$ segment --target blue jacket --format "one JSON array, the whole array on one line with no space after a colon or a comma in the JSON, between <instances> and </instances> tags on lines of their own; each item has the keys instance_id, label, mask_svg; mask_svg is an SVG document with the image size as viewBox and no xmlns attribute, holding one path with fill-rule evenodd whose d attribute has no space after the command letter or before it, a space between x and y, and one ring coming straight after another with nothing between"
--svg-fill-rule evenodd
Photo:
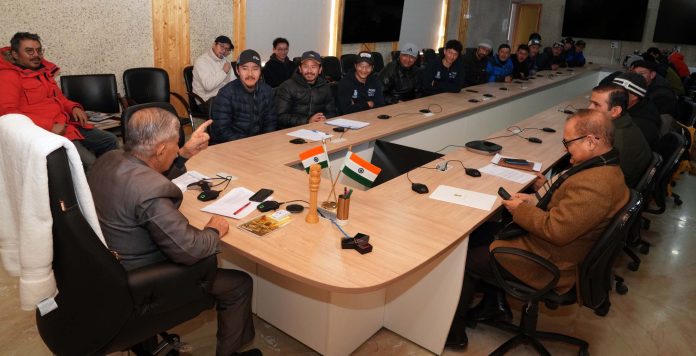
<instances>
[{"instance_id":1,"label":"blue jacket","mask_svg":"<svg viewBox=\"0 0 696 356\"><path fill-rule=\"evenodd\" d=\"M213 120L211 127L211 143L220 143L235 140L269 132L275 131L277 126L277 112L272 88L267 84L259 81L255 90L251 92L246 89L240 80L236 79L221 88L214 100L211 116Z\"/></svg>"},{"instance_id":2,"label":"blue jacket","mask_svg":"<svg viewBox=\"0 0 696 356\"><path fill-rule=\"evenodd\" d=\"M507 76L512 76L513 72L513 62L509 59L504 62L500 61L496 54L489 59L486 70L489 76L489 82L503 82Z\"/></svg>"},{"instance_id":3,"label":"blue jacket","mask_svg":"<svg viewBox=\"0 0 696 356\"><path fill-rule=\"evenodd\" d=\"M573 50L568 53L566 57L566 61L568 65L568 67L583 67L586 61L583 52L575 52L575 50Z\"/></svg>"}]
</instances>

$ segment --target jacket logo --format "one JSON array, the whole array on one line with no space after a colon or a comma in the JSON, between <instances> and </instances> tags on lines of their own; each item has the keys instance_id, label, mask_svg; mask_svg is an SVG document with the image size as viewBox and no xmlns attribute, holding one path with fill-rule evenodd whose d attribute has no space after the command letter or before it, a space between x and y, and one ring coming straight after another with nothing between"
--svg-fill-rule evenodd
<instances>
[{"instance_id":1,"label":"jacket logo","mask_svg":"<svg viewBox=\"0 0 696 356\"><path fill-rule=\"evenodd\" d=\"M372 88L370 90L369 88L367 92L368 96L368 97L372 97L375 96L376 90L377 89Z\"/></svg>"},{"instance_id":2,"label":"jacket logo","mask_svg":"<svg viewBox=\"0 0 696 356\"><path fill-rule=\"evenodd\" d=\"M449 78L452 79L456 78L457 76L457 72L450 72L449 74Z\"/></svg>"},{"instance_id":3,"label":"jacket logo","mask_svg":"<svg viewBox=\"0 0 696 356\"><path fill-rule=\"evenodd\" d=\"M435 79L441 79L441 76L440 71L437 71L435 77Z\"/></svg>"},{"instance_id":4,"label":"jacket logo","mask_svg":"<svg viewBox=\"0 0 696 356\"><path fill-rule=\"evenodd\" d=\"M358 93L357 89L354 89L352 96L353 99L357 99L358 97Z\"/></svg>"}]
</instances>

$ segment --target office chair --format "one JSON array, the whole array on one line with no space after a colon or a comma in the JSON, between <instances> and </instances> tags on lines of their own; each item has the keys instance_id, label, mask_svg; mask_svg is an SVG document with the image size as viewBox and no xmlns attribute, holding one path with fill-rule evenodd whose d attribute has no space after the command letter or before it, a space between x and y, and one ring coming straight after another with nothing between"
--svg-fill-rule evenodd
<instances>
[{"instance_id":1,"label":"office chair","mask_svg":"<svg viewBox=\"0 0 696 356\"><path fill-rule=\"evenodd\" d=\"M134 105L130 106L123 111L121 115L121 133L125 143L127 131L128 122L133 114L139 110L146 108L161 108L166 110L170 112L175 115L177 115L176 109L168 102L153 102L149 103ZM185 134L181 125L178 133L180 134L178 145L181 147L185 144Z\"/></svg>"},{"instance_id":2,"label":"office chair","mask_svg":"<svg viewBox=\"0 0 696 356\"><path fill-rule=\"evenodd\" d=\"M60 77L61 88L62 92L67 98L80 104L86 110L107 113L118 113L120 96L117 92L117 88L116 79L114 74L94 74L92 75L64 75Z\"/></svg>"},{"instance_id":3,"label":"office chair","mask_svg":"<svg viewBox=\"0 0 696 356\"><path fill-rule=\"evenodd\" d=\"M400 55L400 50L390 51L391 61L394 61L398 59Z\"/></svg>"},{"instance_id":4,"label":"office chair","mask_svg":"<svg viewBox=\"0 0 696 356\"><path fill-rule=\"evenodd\" d=\"M158 102L169 103L172 95L183 105L188 113L190 109L184 97L174 92L170 92L170 84L168 74L164 69L151 67L142 67L140 68L130 68L123 72L123 83L125 92L125 96L121 101L125 111L128 106L147 103ZM193 128L193 121L190 119L180 119L182 125L191 124Z\"/></svg>"},{"instance_id":5,"label":"office chair","mask_svg":"<svg viewBox=\"0 0 696 356\"><path fill-rule=\"evenodd\" d=\"M177 347L178 337L163 332L192 318L213 306L214 300L209 293L216 270L216 257L212 256L191 266L178 265L167 261L130 271L125 270L114 255L101 243L81 212L85 207L78 206L65 148L60 148L47 156L50 207L53 219L53 269L59 292L55 298L58 308L42 316L37 309L36 320L39 333L46 346L56 355L83 355L104 354L133 348L143 351L141 347L134 346L160 333L164 339L155 349L146 351L165 354Z\"/></svg>"},{"instance_id":6,"label":"office chair","mask_svg":"<svg viewBox=\"0 0 696 356\"><path fill-rule=\"evenodd\" d=\"M357 54L343 54L340 59L342 71L344 76L351 72L355 70L355 64L358 58Z\"/></svg>"},{"instance_id":7,"label":"office chair","mask_svg":"<svg viewBox=\"0 0 696 356\"><path fill-rule=\"evenodd\" d=\"M684 136L676 132L672 131L661 137L657 144L657 152L662 158L662 165L658 170L655 179L655 188L651 197L657 206L657 208L651 208L647 205L644 211L651 214L662 214L666 209L666 199L669 195L669 191L672 175L677 168L680 159L685 149L685 140ZM643 227L647 229L650 225L650 220L644 218L643 223ZM647 246L640 249L641 253L647 254L649 250L649 245L645 245Z\"/></svg>"},{"instance_id":8,"label":"office chair","mask_svg":"<svg viewBox=\"0 0 696 356\"><path fill-rule=\"evenodd\" d=\"M430 63L438 59L437 53L432 49L423 49L423 61L422 66L424 67L428 65Z\"/></svg>"},{"instance_id":9,"label":"office chair","mask_svg":"<svg viewBox=\"0 0 696 356\"><path fill-rule=\"evenodd\" d=\"M384 60L382 54L379 52L371 52L373 58L374 66L373 72L375 73L379 73L384 67Z\"/></svg>"},{"instance_id":10,"label":"office chair","mask_svg":"<svg viewBox=\"0 0 696 356\"><path fill-rule=\"evenodd\" d=\"M192 84L193 78L193 66L188 66L184 68L183 73L184 82L186 87L188 99L188 110L189 118L193 123L193 118L199 118L206 119L208 116L200 109L200 105L206 102L202 98L193 92Z\"/></svg>"},{"instance_id":11,"label":"office chair","mask_svg":"<svg viewBox=\"0 0 696 356\"><path fill-rule=\"evenodd\" d=\"M338 58L334 56L326 56L322 58L322 72L327 80L330 82L336 82L340 81L342 77L341 64Z\"/></svg>"},{"instance_id":12,"label":"office chair","mask_svg":"<svg viewBox=\"0 0 696 356\"><path fill-rule=\"evenodd\" d=\"M626 235L634 221L643 202L638 192L631 190L629 201L614 217L588 253L579 268L579 276L575 287L565 294L560 295L553 291L561 274L552 262L528 251L506 247L498 247L491 251L491 267L496 278L485 282L499 286L512 296L526 302L522 309L521 321L519 326L504 321L485 321L484 323L506 331L515 332L515 336L497 348L491 355L503 355L522 342L530 344L542 355L551 355L538 339L556 340L580 347L578 355L588 355L589 343L578 338L556 333L537 331L537 325L540 301L552 310L561 305L569 305L577 303L577 292L579 291L584 306L594 310L597 315L603 316L608 313L610 306L609 294L612 285L611 281L612 267L625 242ZM517 280L504 277L495 257L502 254L512 255L527 259L545 269L552 278L544 288L535 289Z\"/></svg>"},{"instance_id":13,"label":"office chair","mask_svg":"<svg viewBox=\"0 0 696 356\"><path fill-rule=\"evenodd\" d=\"M676 120L676 123L687 141L685 143L686 149L681 158L678 168L672 177L672 181L675 182L679 179L681 174L685 172L691 172L695 170L691 162L692 158L691 153L694 152L694 146L696 129L694 126L696 119L696 103L685 96L681 97L678 103L678 112Z\"/></svg>"}]
</instances>

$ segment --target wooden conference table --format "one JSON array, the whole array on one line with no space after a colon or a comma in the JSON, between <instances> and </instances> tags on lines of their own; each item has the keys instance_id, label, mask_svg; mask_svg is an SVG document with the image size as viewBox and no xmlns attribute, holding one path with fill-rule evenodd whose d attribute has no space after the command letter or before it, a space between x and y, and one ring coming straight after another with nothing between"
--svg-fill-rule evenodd
<instances>
[{"instance_id":1,"label":"wooden conference table","mask_svg":"<svg viewBox=\"0 0 696 356\"><path fill-rule=\"evenodd\" d=\"M317 224L307 224L304 219L306 212L294 216L290 224L264 237L256 237L235 227L240 221L228 219L232 226L224 239L223 266L245 270L254 277L253 311L260 317L322 354L335 355L349 354L383 326L438 354L442 351L460 293L469 233L493 215L501 205L498 198L491 212L435 200L412 191L404 175L369 190L355 190L351 199L350 222L344 228L350 236L360 232L370 235L373 251L365 256L353 250L341 250L341 234L331 222L323 219ZM563 70L552 76L545 72L543 77L520 84L491 83L469 88L479 92L446 93L342 117L371 123L366 128L345 132L342 142L327 142L335 175L348 148L370 161L374 141L378 139L432 151L439 150L448 145L464 145L467 141L506 134L505 128L516 123L521 127L553 127L556 134L533 129L523 134L543 139L543 144L532 143L515 136L491 140L503 146L502 154L542 162L545 171L565 154L561 141L566 114L557 111L569 104L586 108L586 95L603 73L597 65L571 71ZM253 191L263 188L273 189L276 201L308 200L308 176L301 168L298 154L318 144L291 145L286 134L299 128L293 128L210 147L189 161L186 167L210 176L222 171L238 176L230 185L245 187ZM409 175L413 181L424 183L433 191L440 184L495 195L500 185L511 192L521 191L524 185L486 174L476 178L465 175L460 164L451 164L447 171L415 169ZM195 192L185 192L181 210L194 226L203 227L211 216L199 210L209 203L197 201ZM488 164L491 158L454 147L446 150L446 159L460 160L468 167L480 168ZM327 170L323 170L319 201L327 198L330 188ZM338 136L327 124L314 123L301 128L321 130ZM428 107L437 114L427 117L417 111ZM350 185L357 188L353 181L341 180L337 186ZM381 114L396 116L387 120L376 119ZM484 101L484 92L495 96ZM470 98L482 99L477 103L468 102ZM255 212L243 221L261 213Z\"/></svg>"}]
</instances>

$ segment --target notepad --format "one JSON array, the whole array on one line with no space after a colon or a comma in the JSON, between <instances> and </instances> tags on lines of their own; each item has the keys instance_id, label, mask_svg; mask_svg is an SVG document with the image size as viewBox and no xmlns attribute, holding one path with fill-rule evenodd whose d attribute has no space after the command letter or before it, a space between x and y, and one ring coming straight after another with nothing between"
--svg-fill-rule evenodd
<instances>
[{"instance_id":1,"label":"notepad","mask_svg":"<svg viewBox=\"0 0 696 356\"><path fill-rule=\"evenodd\" d=\"M316 130L301 129L286 134L295 137L304 139L308 141L321 141L332 137L332 135L321 131Z\"/></svg>"},{"instance_id":2,"label":"notepad","mask_svg":"<svg viewBox=\"0 0 696 356\"><path fill-rule=\"evenodd\" d=\"M528 173L524 173L518 170L502 167L492 164L488 164L488 165L479 169L479 171L488 174L500 177L501 178L512 181L517 183L524 184L528 183L536 178L536 176Z\"/></svg>"},{"instance_id":3,"label":"notepad","mask_svg":"<svg viewBox=\"0 0 696 356\"><path fill-rule=\"evenodd\" d=\"M337 118L335 119L324 122L328 125L329 125L347 128L354 130L360 129L365 127L369 125L371 123L359 121L346 119L342 118Z\"/></svg>"},{"instance_id":4,"label":"notepad","mask_svg":"<svg viewBox=\"0 0 696 356\"><path fill-rule=\"evenodd\" d=\"M255 192L243 187L236 187L213 203L208 205L201 209L201 211L229 217L236 219L240 219L245 217L255 210L260 203L258 202L250 202L249 199ZM237 214L233 214L248 203L250 203ZM265 200L273 200L272 196Z\"/></svg>"},{"instance_id":5,"label":"notepad","mask_svg":"<svg viewBox=\"0 0 696 356\"><path fill-rule=\"evenodd\" d=\"M182 193L186 191L189 184L197 182L204 179L210 178L196 171L189 171L171 181L182 191Z\"/></svg>"},{"instance_id":6,"label":"notepad","mask_svg":"<svg viewBox=\"0 0 696 356\"><path fill-rule=\"evenodd\" d=\"M463 189L444 185L439 185L433 193L429 197L433 199L447 202L466 206L487 211L491 210L496 200L496 196Z\"/></svg>"}]
</instances>

